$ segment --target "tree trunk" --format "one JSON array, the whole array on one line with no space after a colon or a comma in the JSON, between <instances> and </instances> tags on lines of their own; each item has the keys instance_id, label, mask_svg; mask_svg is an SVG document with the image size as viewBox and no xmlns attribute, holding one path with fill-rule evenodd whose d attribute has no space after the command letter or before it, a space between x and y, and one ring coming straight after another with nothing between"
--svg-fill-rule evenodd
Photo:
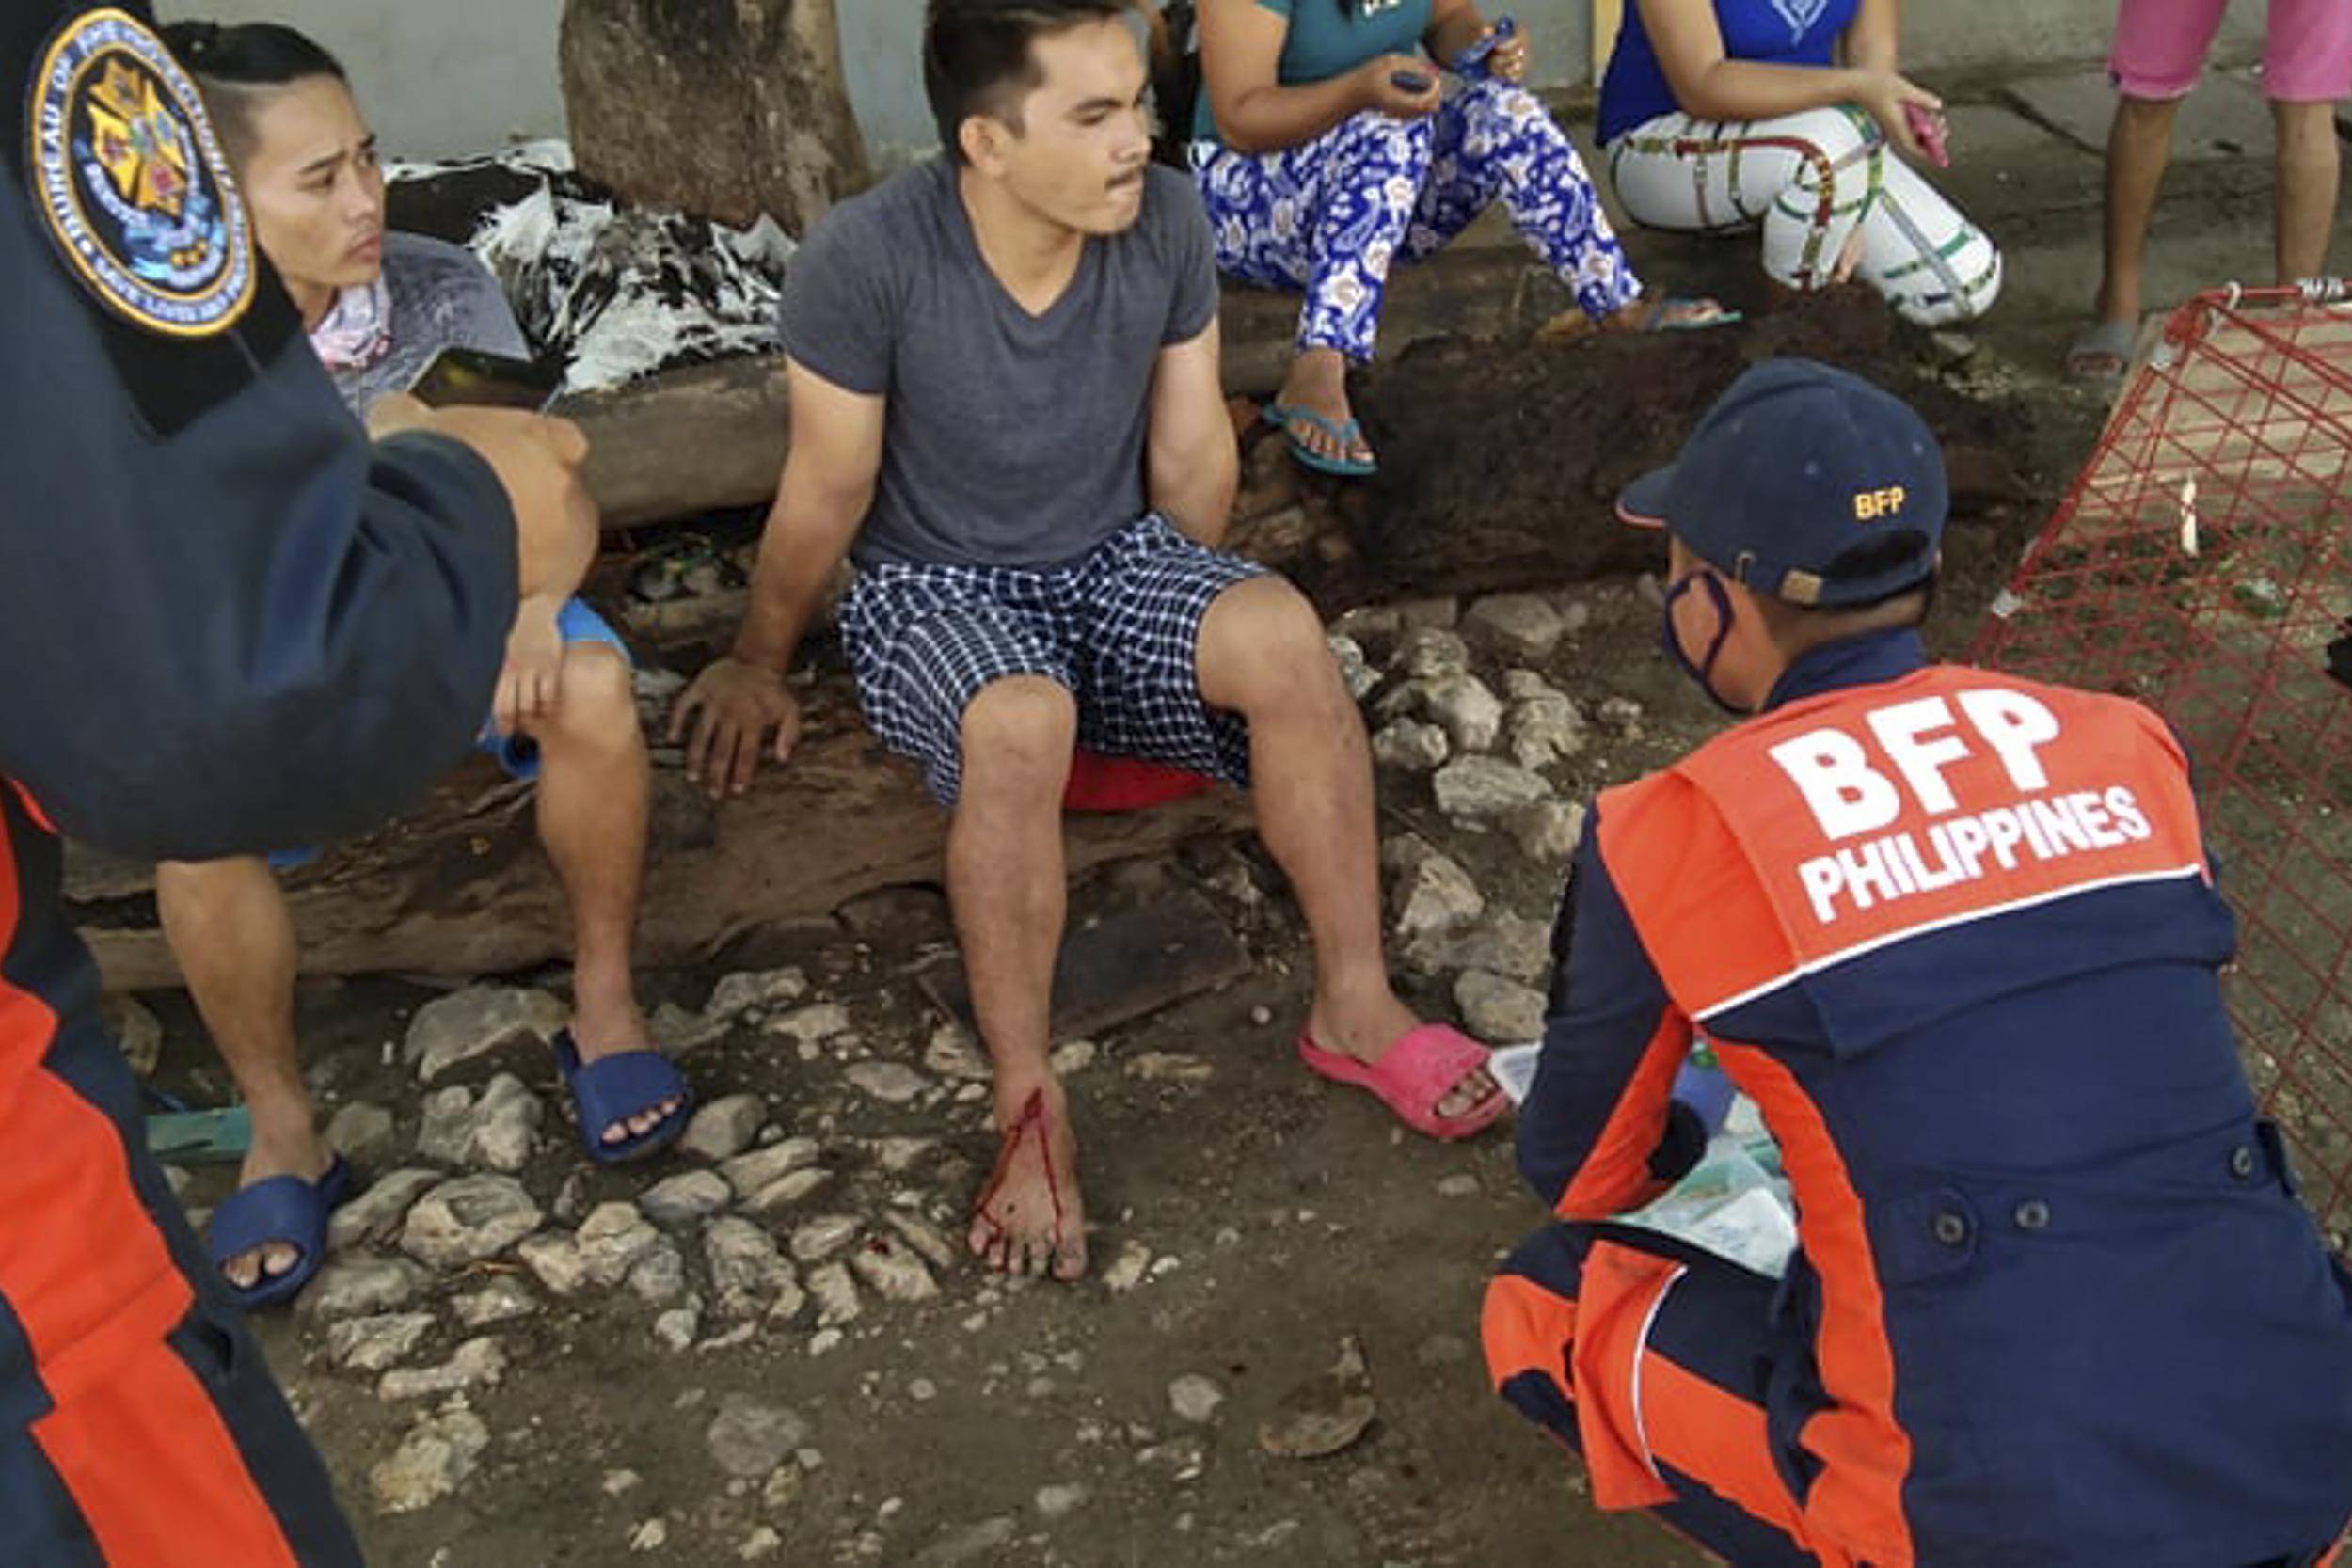
<instances>
[{"instance_id":1,"label":"tree trunk","mask_svg":"<svg viewBox=\"0 0 2352 1568\"><path fill-rule=\"evenodd\" d=\"M740 228L766 213L794 235L804 235L832 204L867 182L866 161L842 72L834 0L565 0L559 59L575 154L580 170L634 204L677 209Z\"/></svg>"}]
</instances>

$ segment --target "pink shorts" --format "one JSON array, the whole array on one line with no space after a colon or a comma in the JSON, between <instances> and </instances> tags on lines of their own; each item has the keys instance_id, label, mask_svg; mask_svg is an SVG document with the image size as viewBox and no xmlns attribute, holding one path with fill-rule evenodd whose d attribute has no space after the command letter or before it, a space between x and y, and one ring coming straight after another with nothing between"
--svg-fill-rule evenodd
<instances>
[{"instance_id":1,"label":"pink shorts","mask_svg":"<svg viewBox=\"0 0 2352 1568\"><path fill-rule=\"evenodd\" d=\"M2230 0L2120 0L2109 73L2121 93L2143 100L2169 100L2184 96L2195 87ZM2262 89L2274 102L2301 103L2335 102L2352 96L2352 0L2269 0Z\"/></svg>"}]
</instances>

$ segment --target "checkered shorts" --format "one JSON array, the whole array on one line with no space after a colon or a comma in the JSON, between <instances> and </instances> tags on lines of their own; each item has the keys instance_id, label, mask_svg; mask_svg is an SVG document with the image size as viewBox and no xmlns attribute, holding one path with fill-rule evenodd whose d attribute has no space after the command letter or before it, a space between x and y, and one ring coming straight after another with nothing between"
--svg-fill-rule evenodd
<instances>
[{"instance_id":1,"label":"checkered shorts","mask_svg":"<svg viewBox=\"0 0 2352 1568\"><path fill-rule=\"evenodd\" d=\"M1248 776L1248 730L1238 716L1207 708L1199 690L1195 648L1201 621L1218 594L1264 569L1191 542L1158 514L1147 514L1075 562L1042 569L895 562L861 569L841 613L841 627L867 721L885 746L920 763L934 797L952 805L961 786L961 725L966 706L990 683L1023 674L1047 677L1072 692L1078 709L1078 744L1100 754L1143 758L1245 785Z\"/></svg>"}]
</instances>

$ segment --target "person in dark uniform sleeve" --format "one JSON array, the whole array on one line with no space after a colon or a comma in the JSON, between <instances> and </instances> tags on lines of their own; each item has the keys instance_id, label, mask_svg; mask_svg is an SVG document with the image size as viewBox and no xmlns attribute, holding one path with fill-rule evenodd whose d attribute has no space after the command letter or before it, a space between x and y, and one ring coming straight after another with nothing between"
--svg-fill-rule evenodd
<instances>
[{"instance_id":1,"label":"person in dark uniform sleeve","mask_svg":"<svg viewBox=\"0 0 2352 1568\"><path fill-rule=\"evenodd\" d=\"M1488 1289L1484 1337L1495 1386L1513 1406L1581 1454L1599 1507L1646 1508L1736 1564L1851 1568L2283 1568L2323 1560L2352 1513L2352 1284L2296 1196L2277 1131L2258 1118L2217 977L2234 948L2180 744L2158 717L2131 702L1926 660L1916 628L1931 596L1948 496L1941 451L1915 411L1844 372L1787 358L1751 370L1708 412L1674 466L1631 486L1619 510L1670 536L1667 650L1740 723L1668 768L1601 795L1570 869L1546 1036L1518 1135L1520 1168L1559 1221L1525 1243ZM1673 1085L1698 1030L1777 1140L1798 1212L1799 1250L1781 1282L1611 1217L1644 1204L1693 1167L1707 1139Z\"/></svg>"},{"instance_id":2,"label":"person in dark uniform sleeve","mask_svg":"<svg viewBox=\"0 0 2352 1568\"><path fill-rule=\"evenodd\" d=\"M341 404L261 255L193 84L154 37L147 6L19 0L0 10L0 419L9 443L0 480L0 1564L6 1568L345 1566L360 1560L325 1475L144 1148L132 1078L96 1022L97 973L59 910L59 830L122 853L205 858L357 832L395 813L467 750L491 689L521 590L568 590L594 549L594 514L575 473L585 446L570 427L520 415L396 409L397 433L375 444Z\"/></svg>"}]
</instances>

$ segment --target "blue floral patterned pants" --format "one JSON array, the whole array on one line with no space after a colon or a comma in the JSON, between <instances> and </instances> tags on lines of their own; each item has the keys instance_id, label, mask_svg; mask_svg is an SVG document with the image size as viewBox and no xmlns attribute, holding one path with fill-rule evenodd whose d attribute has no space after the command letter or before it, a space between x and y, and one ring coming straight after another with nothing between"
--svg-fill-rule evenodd
<instances>
[{"instance_id":1,"label":"blue floral patterned pants","mask_svg":"<svg viewBox=\"0 0 2352 1568\"><path fill-rule=\"evenodd\" d=\"M1496 199L1503 202L1517 230L1597 319L1632 303L1642 293L1575 147L1533 94L1490 79L1466 85L1429 118L1406 121L1367 110L1304 145L1253 155L1203 140L1190 150L1196 177L1212 223L1220 270L1242 283L1305 292L1298 345L1337 350L1358 363L1372 358L1388 274L1395 261L1422 261L1442 248Z\"/></svg>"}]
</instances>

